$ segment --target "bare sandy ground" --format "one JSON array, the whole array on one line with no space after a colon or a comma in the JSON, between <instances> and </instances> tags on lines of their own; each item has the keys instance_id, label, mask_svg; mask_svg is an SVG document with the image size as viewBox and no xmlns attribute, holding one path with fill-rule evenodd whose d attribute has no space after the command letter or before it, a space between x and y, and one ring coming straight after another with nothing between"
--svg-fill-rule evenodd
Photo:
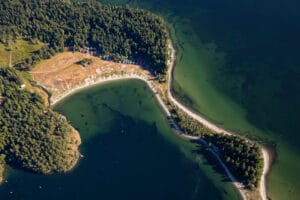
<instances>
[{"instance_id":1,"label":"bare sandy ground","mask_svg":"<svg viewBox=\"0 0 300 200\"><path fill-rule=\"evenodd\" d=\"M168 65L169 65L168 74L168 91L167 89L169 101L170 100L172 102L191 117L198 121L205 126L210 129L218 133L229 135L234 135L234 133L232 133L222 128L207 120L207 119L200 115L195 113L175 99L172 94L171 91L172 75L176 57L175 56L176 53L173 46L172 47L172 43L170 43L168 48L172 49ZM264 148L262 148L262 152L264 163L263 171L260 182L259 189L260 196L262 200L268 200L267 192L266 187L266 178L267 174L270 169L270 165L269 152ZM249 199L243 189L243 185L241 183L237 182L236 178L233 176L219 157L217 157L223 168L225 169L226 173L240 193L243 199Z\"/></svg>"},{"instance_id":2,"label":"bare sandy ground","mask_svg":"<svg viewBox=\"0 0 300 200\"><path fill-rule=\"evenodd\" d=\"M146 70L139 66L103 61L98 58L86 54L66 52L58 55L51 59L43 62L33 69L31 73L35 81L52 92L51 106L67 96L79 90L96 84L100 84L109 81L114 81L124 79L138 79L144 81L149 87L155 95L160 105L168 116L170 115L169 111L165 103L166 100L171 102L191 117L198 121L210 129L218 133L232 135L234 134L221 128L199 115L195 113L183 105L173 97L170 88L172 81L172 73L176 57L175 56L175 51L170 41L169 45L170 54L167 84L160 84L156 81L153 81L154 77ZM264 160L264 166L259 189L261 199L267 200L266 181L266 175L270 169L268 152L263 147L262 152ZM235 177L231 174L227 167L217 154L213 154L217 159L223 168L235 187L239 192L241 196L244 200L251 198L243 188L243 185L237 181ZM92 58L93 62L92 64L85 68L75 63L87 57ZM199 139L199 137L194 137L185 135L183 136L189 139Z\"/></svg>"},{"instance_id":3,"label":"bare sandy ground","mask_svg":"<svg viewBox=\"0 0 300 200\"><path fill-rule=\"evenodd\" d=\"M269 153L267 149L263 148L262 147L262 152L264 160L264 164L263 171L261 178L260 185L259 189L261 197L264 200L268 200L267 190L266 185L266 181L267 173L269 172L271 165Z\"/></svg>"}]
</instances>

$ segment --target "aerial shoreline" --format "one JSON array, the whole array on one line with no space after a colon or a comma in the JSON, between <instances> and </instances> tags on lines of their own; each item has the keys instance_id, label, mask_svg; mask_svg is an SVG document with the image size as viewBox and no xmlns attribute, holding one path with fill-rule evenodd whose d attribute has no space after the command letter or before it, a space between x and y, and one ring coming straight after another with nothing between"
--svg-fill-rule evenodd
<instances>
[{"instance_id":1,"label":"aerial shoreline","mask_svg":"<svg viewBox=\"0 0 300 200\"><path fill-rule=\"evenodd\" d=\"M81 90L97 85L113 81L133 79L137 79L145 82L154 94L160 105L168 117L170 114L169 110L162 98L159 94L155 88L154 84L149 79L138 74L133 73L131 74L125 74L119 75L113 74L107 77L101 77L96 79L96 80L83 83L71 89L69 89L58 97L51 97L49 106L54 106L61 101L67 97ZM234 134L223 129L214 124L203 117L195 113L175 99L171 94L172 74L174 69L176 57L175 55L176 53L170 39L168 47L170 52L168 63L168 69L167 74L168 78L167 87L167 99L169 100L177 106L183 111L191 117L198 121L209 129L219 133L230 135L234 135ZM267 200L268 198L266 188L266 177L270 169L269 162L269 152L262 147L262 154L264 162L264 165L260 183L259 186L259 192L262 200ZM241 183L237 182L233 175L229 171L226 166L218 156L219 155L214 155L225 170L228 176L231 180L233 185L239 192L239 193L244 200L248 199L245 193ZM188 139L200 139L200 137L195 137L188 135L182 134L180 135ZM46 88L48 87L41 85Z\"/></svg>"},{"instance_id":2,"label":"aerial shoreline","mask_svg":"<svg viewBox=\"0 0 300 200\"><path fill-rule=\"evenodd\" d=\"M263 200L268 200L267 187L267 183L266 179L269 172L271 168L270 155L269 156L270 152L266 149L268 148L262 147L262 153L264 161L263 171L262 174L259 189L260 187L260 193Z\"/></svg>"},{"instance_id":3,"label":"aerial shoreline","mask_svg":"<svg viewBox=\"0 0 300 200\"><path fill-rule=\"evenodd\" d=\"M7 169L5 165L1 166L3 167L3 170L0 174L0 187L5 181L5 177L4 179L6 172Z\"/></svg>"},{"instance_id":4,"label":"aerial shoreline","mask_svg":"<svg viewBox=\"0 0 300 200\"><path fill-rule=\"evenodd\" d=\"M169 59L168 68L168 98L176 105L182 110L186 112L187 114L201 123L208 128L219 133L221 133L229 135L235 135L235 134L225 130L225 129L219 127L206 119L202 116L193 112L174 98L171 93L171 87L173 75L173 71L175 66L176 56L176 52L169 35L169 47L171 50L171 54ZM266 200L270 199L268 197L266 185L266 179L269 172L271 168L270 157L270 153L266 148L262 146L261 149L262 149L263 163L263 169L262 174L260 179L259 190L260 195L262 200ZM247 199L245 195L244 197L243 191L239 188L239 185L235 185L234 182L234 177L230 177L230 178L237 189L240 193L243 198L243 199ZM228 173L227 174L230 176Z\"/></svg>"}]
</instances>

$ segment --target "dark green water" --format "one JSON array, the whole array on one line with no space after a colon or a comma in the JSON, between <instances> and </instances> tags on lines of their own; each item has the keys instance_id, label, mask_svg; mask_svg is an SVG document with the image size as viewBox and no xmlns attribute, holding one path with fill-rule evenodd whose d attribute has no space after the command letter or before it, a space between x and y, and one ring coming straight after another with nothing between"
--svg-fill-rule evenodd
<instances>
[{"instance_id":1,"label":"dark green water","mask_svg":"<svg viewBox=\"0 0 300 200\"><path fill-rule=\"evenodd\" d=\"M211 120L226 128L242 134L248 134L275 143L278 156L276 163L268 179L268 191L272 199L298 199L300 195L300 155L300 128L299 124L300 104L300 60L298 55L300 51L300 42L299 38L300 24L299 1L293 0L282 1L278 0L185 0L167 0L163 1L155 0L132 0L130 1L112 1L122 3L127 2L132 6L145 8L164 17L168 23L177 49L177 62L174 74L175 80L173 84L176 94L184 103Z\"/></svg>"},{"instance_id":2,"label":"dark green water","mask_svg":"<svg viewBox=\"0 0 300 200\"><path fill-rule=\"evenodd\" d=\"M8 182L0 187L0 199L10 200L61 199L146 199L152 200L157 199L165 200L170 199L186 200L193 199L240 199L225 177L215 171L202 156L198 155L194 152L198 147L180 138L171 131L163 113L149 89L143 82L135 80L127 81L113 82L91 88L71 96L55 107L55 109L66 116L74 126L80 131L82 140L81 152L84 156L75 170L67 174L46 176L10 169L8 173Z\"/></svg>"},{"instance_id":3,"label":"dark green water","mask_svg":"<svg viewBox=\"0 0 300 200\"><path fill-rule=\"evenodd\" d=\"M130 2L130 5L145 8L163 16L168 23L177 49L177 62L174 74L175 80L173 84L177 96L193 109L226 128L243 134L247 133L274 142L277 147L278 158L268 179L268 191L271 199L300 199L300 156L299 115L300 111L299 70L299 5L298 1L242 0L167 0L163 1L153 0L118 0L105 2L122 3ZM177 138L170 130L159 107L152 98L150 92L143 89L143 83L129 82L102 86L74 96L57 107L59 111L65 114L83 135L82 151L85 157L75 171L66 175L41 176L10 169L9 182L0 187L1 199L60 199L64 198L83 199L120 199L150 198L159 199L220 199L235 199L237 194L224 178L211 167L202 156L197 157L193 154L194 146Z\"/></svg>"}]
</instances>

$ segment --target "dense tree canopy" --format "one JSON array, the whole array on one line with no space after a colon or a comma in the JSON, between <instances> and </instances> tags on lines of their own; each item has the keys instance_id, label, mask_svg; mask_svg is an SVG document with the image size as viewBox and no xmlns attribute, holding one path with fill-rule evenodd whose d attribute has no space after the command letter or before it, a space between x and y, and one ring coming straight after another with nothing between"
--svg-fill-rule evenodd
<instances>
[{"instance_id":1,"label":"dense tree canopy","mask_svg":"<svg viewBox=\"0 0 300 200\"><path fill-rule=\"evenodd\" d=\"M196 120L191 118L185 113L174 106L171 110L172 117L177 123L182 131L189 135L200 136L209 144L212 149L218 148L218 153L223 161L225 162L229 169L238 180L244 183L245 186L249 187L258 186L258 185L263 168L263 160L259 146L239 136L220 134L212 131Z\"/></svg>"},{"instance_id":2,"label":"dense tree canopy","mask_svg":"<svg viewBox=\"0 0 300 200\"><path fill-rule=\"evenodd\" d=\"M49 58L57 52L62 51L65 47L76 49L91 47L103 55L110 57L115 61L126 58L138 61L145 66L152 66L148 68L153 72L164 73L166 68L167 54L167 35L163 21L158 17L144 10L106 5L98 3L86 3L57 0L2 0L0 4L0 42L9 46L9 41L20 38L34 43L38 40L48 45L33 53L31 57L15 65L19 69L27 69L41 59ZM32 171L46 173L67 171L79 157L77 149L80 142L74 135L74 130L67 122L65 118L45 107L42 98L38 95L21 88L22 82L15 69L9 68L0 68L0 174L4 162L17 167L21 167ZM206 140L219 148L220 155L237 178L249 185L257 185L261 171L262 161L258 147L239 137L226 136L215 134L198 122L190 118L184 113L174 108L172 112L172 116L183 131L190 134L203 136ZM79 64L88 65L90 60L82 60Z\"/></svg>"},{"instance_id":3,"label":"dense tree canopy","mask_svg":"<svg viewBox=\"0 0 300 200\"><path fill-rule=\"evenodd\" d=\"M42 98L36 94L30 92L25 89L20 87L22 83L15 70L7 68L0 68L0 154L3 163L3 155L6 155L6 162L12 166L24 168L32 171L45 173L60 172L64 172L74 165L79 156L78 147L80 143L80 138L75 137L76 133L68 123L65 118L45 107Z\"/></svg>"},{"instance_id":4,"label":"dense tree canopy","mask_svg":"<svg viewBox=\"0 0 300 200\"><path fill-rule=\"evenodd\" d=\"M218 149L222 159L226 164L238 180L242 181L245 185L250 187L257 186L259 182L262 171L263 165L263 161L260 149L256 144L251 143L240 137L236 136L222 135L212 134L210 135L205 135L204 138L206 141L216 146Z\"/></svg>"},{"instance_id":5,"label":"dense tree canopy","mask_svg":"<svg viewBox=\"0 0 300 200\"><path fill-rule=\"evenodd\" d=\"M5 155L4 154L0 154L0 184L3 180L3 178L2 177L5 170Z\"/></svg>"},{"instance_id":6,"label":"dense tree canopy","mask_svg":"<svg viewBox=\"0 0 300 200\"><path fill-rule=\"evenodd\" d=\"M79 49L85 47L93 47L101 54L110 56L115 60L119 60L126 57L137 61L145 66L151 66L150 70L162 73L165 71L167 57L166 34L166 30L162 19L144 10L118 6L104 5L95 2L89 3L74 2L59 0L5 0L0 2L0 42L7 43L11 39L21 37L27 40L33 40L37 39L50 45L34 56L33 61L42 54L42 58L51 56L52 52L62 51L64 47ZM25 64L32 64L31 60L27 60Z\"/></svg>"},{"instance_id":7,"label":"dense tree canopy","mask_svg":"<svg viewBox=\"0 0 300 200\"><path fill-rule=\"evenodd\" d=\"M99 3L83 3L78 1L54 0L5 0L0 2L0 42L6 46L7 51L11 51L11 44L15 41L26 40L32 45L43 41L43 47L33 52L19 63L14 63L14 67L18 69L29 69L36 63L42 59L49 58L57 52L62 51L66 48L77 50L84 48L92 49L98 54L117 61L124 59L133 60L149 68L151 72L165 73L167 57L167 36L165 26L161 18L141 9L103 5ZM80 138L76 131L69 125L64 117L45 107L43 100L40 96L21 87L22 83L17 71L12 68L0 68L0 174L5 163L32 171L45 173L64 172L70 169L75 163L79 157L78 146L80 142Z\"/></svg>"}]
</instances>

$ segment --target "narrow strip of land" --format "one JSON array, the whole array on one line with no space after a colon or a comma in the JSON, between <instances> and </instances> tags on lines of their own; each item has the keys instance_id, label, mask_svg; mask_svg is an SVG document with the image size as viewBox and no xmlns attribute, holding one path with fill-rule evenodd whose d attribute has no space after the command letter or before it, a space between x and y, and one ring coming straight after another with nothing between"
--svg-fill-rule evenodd
<instances>
[{"instance_id":1,"label":"narrow strip of land","mask_svg":"<svg viewBox=\"0 0 300 200\"><path fill-rule=\"evenodd\" d=\"M263 147L262 150L263 157L264 161L264 165L262 174L260 184L260 194L263 200L268 200L267 189L266 181L267 173L269 172L271 164L270 161L270 157L269 153L267 149Z\"/></svg>"},{"instance_id":2,"label":"narrow strip of land","mask_svg":"<svg viewBox=\"0 0 300 200\"><path fill-rule=\"evenodd\" d=\"M233 133L229 132L209 121L202 116L195 113L178 101L171 93L172 75L175 62L175 50L169 41L170 56L168 63L167 81L166 88L161 88L157 82L153 81L154 77L140 67L132 65L115 64L115 66L109 62L101 61L101 63L96 63L92 66L88 66L85 70L78 66L71 66L77 60L70 61L70 59L66 59L66 67L59 69L55 68L58 66L54 65L52 70L50 65L46 67L47 70L36 68L38 69L31 72L31 73L36 81L40 84L54 92L51 98L51 105L55 104L67 96L81 89L97 84L101 84L105 82L127 79L138 79L144 81L149 87L155 95L160 105L168 117L170 117L170 112L165 101L169 101L175 105L189 116L213 131L221 134L234 135ZM247 196L243 186L231 173L225 164L221 159L218 153L210 149L211 152L216 158L232 182L235 187L239 192L242 198L246 200ZM269 156L267 151L263 147L262 152L264 162L264 166L259 189L261 199L267 200L266 183L266 175L269 169ZM183 134L177 126L175 128L180 135L188 139L192 139L201 141L201 138ZM104 67L100 68L96 65L105 65ZM74 67L77 70L82 70L80 71L73 72ZM77 74L81 76L75 81ZM84 56L80 55L81 60ZM68 77L65 75L72 74ZM68 55L72 57L72 54ZM85 73L85 76L81 75Z\"/></svg>"},{"instance_id":3,"label":"narrow strip of land","mask_svg":"<svg viewBox=\"0 0 300 200\"><path fill-rule=\"evenodd\" d=\"M220 133L230 135L234 135L234 134L224 129L219 127L206 119L200 115L195 113L175 99L172 95L171 91L171 87L173 75L173 69L175 65L175 50L171 43L169 43L169 48L172 49L169 61L168 76L168 99L191 117L198 121L208 128L218 133ZM268 198L266 188L266 176L268 172L270 167L268 151L264 148L262 148L262 153L264 161L264 163L263 172L261 178L259 192L260 190L260 195L262 200L267 200ZM241 189L243 188L242 184L238 183L236 179L230 172L227 168L226 166L220 158L216 153L212 151L212 152L218 160L224 169L225 169L226 173L240 193L243 199L247 199L245 194L243 190Z\"/></svg>"},{"instance_id":4,"label":"narrow strip of land","mask_svg":"<svg viewBox=\"0 0 300 200\"><path fill-rule=\"evenodd\" d=\"M131 79L136 79L144 81L149 87L152 91L152 92L156 94L156 98L160 105L163 109L167 116L170 116L170 113L167 107L159 95L156 91L153 85L147 80L135 74L134 74L129 75L117 76L112 76L104 78L99 79L92 84L83 85L79 87L73 89L59 98L56 99L51 102L51 105L55 105L57 103L61 100L79 90L82 89L86 88L86 87L98 84L102 84L106 82L113 81ZM216 152L212 151L211 152L216 158L223 168L235 187L236 187L243 199L245 200L247 199L245 193L243 189L243 185L236 180L236 179L231 173L227 167ZM201 138L197 136L192 136L184 134L178 129L180 128L176 128L179 134L183 137L189 139L196 140L200 140ZM184 108L184 112L186 108L185 107L176 101L179 108ZM191 113L193 112L185 112L192 117L198 115ZM215 131L217 131L216 130L209 127L211 129ZM194 115L190 115L190 113L192 114Z\"/></svg>"}]
</instances>

